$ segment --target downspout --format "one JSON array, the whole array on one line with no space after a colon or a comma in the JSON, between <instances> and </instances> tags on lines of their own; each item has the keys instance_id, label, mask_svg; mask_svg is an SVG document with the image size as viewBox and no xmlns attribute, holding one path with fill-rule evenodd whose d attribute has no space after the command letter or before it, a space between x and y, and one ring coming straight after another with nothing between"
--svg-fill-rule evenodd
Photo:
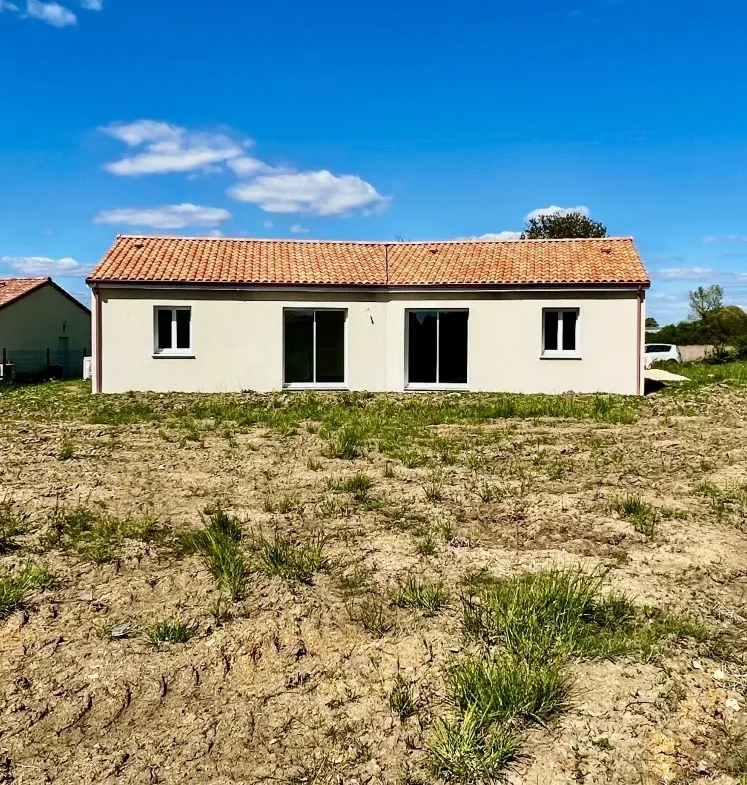
<instances>
[{"instance_id":1,"label":"downspout","mask_svg":"<svg viewBox=\"0 0 747 785\"><path fill-rule=\"evenodd\" d=\"M98 393L102 393L102 324L101 301L98 287L93 287L96 328L95 357L95 369L94 392Z\"/></svg>"},{"instance_id":2,"label":"downspout","mask_svg":"<svg viewBox=\"0 0 747 785\"><path fill-rule=\"evenodd\" d=\"M643 289L639 288L637 292L637 313L636 336L636 384L637 394L641 395L644 391L642 387L642 378L641 374L642 368L642 313Z\"/></svg>"}]
</instances>

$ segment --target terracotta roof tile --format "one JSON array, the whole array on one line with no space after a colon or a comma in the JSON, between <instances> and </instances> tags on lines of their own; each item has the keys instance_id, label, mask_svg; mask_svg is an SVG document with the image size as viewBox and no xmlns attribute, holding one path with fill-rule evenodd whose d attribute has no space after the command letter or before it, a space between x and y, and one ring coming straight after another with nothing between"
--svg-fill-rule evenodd
<instances>
[{"instance_id":1,"label":"terracotta roof tile","mask_svg":"<svg viewBox=\"0 0 747 785\"><path fill-rule=\"evenodd\" d=\"M7 306L16 300L30 293L36 289L50 282L51 279L47 277L37 277L33 278L0 278L0 308Z\"/></svg>"},{"instance_id":2,"label":"terracotta roof tile","mask_svg":"<svg viewBox=\"0 0 747 785\"><path fill-rule=\"evenodd\" d=\"M544 284L630 284L648 286L649 279L631 238L487 242L468 241L401 243L152 237L120 236L88 278L88 282L304 285L360 286L461 286Z\"/></svg>"}]
</instances>

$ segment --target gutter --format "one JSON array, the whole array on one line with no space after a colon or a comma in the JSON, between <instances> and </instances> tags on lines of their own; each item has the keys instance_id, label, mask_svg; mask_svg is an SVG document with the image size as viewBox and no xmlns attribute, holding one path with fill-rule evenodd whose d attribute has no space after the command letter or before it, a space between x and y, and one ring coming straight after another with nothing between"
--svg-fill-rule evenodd
<instances>
[{"instance_id":1,"label":"gutter","mask_svg":"<svg viewBox=\"0 0 747 785\"><path fill-rule=\"evenodd\" d=\"M92 288L94 299L94 305L96 328L95 355L95 366L94 393L101 393L102 389L102 313L100 296L98 287L94 285Z\"/></svg>"},{"instance_id":2,"label":"gutter","mask_svg":"<svg viewBox=\"0 0 747 785\"><path fill-rule=\"evenodd\" d=\"M644 294L643 288L639 288L637 292L637 306L636 310L637 314L636 335L636 388L639 395L644 393L642 385L642 306Z\"/></svg>"}]
</instances>

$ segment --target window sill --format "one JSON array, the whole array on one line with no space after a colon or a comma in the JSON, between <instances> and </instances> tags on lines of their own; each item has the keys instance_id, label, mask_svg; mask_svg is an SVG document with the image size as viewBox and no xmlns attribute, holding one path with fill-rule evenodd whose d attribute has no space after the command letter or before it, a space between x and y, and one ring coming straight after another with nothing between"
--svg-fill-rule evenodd
<instances>
[{"instance_id":1,"label":"window sill","mask_svg":"<svg viewBox=\"0 0 747 785\"><path fill-rule=\"evenodd\" d=\"M405 384L405 391L425 392L432 391L468 391L469 387L468 384L456 384L436 383L432 384L422 383Z\"/></svg>"},{"instance_id":2,"label":"window sill","mask_svg":"<svg viewBox=\"0 0 747 785\"><path fill-rule=\"evenodd\" d=\"M349 390L349 386L345 383L285 383L282 388L291 391L295 390L340 391L344 391Z\"/></svg>"},{"instance_id":3,"label":"window sill","mask_svg":"<svg viewBox=\"0 0 747 785\"><path fill-rule=\"evenodd\" d=\"M195 355L190 352L160 352L152 354L152 358L157 359L169 358L174 359L174 358L185 359L195 359Z\"/></svg>"},{"instance_id":4,"label":"window sill","mask_svg":"<svg viewBox=\"0 0 747 785\"><path fill-rule=\"evenodd\" d=\"M582 355L577 352L548 352L540 355L540 359L545 360L582 360Z\"/></svg>"}]
</instances>

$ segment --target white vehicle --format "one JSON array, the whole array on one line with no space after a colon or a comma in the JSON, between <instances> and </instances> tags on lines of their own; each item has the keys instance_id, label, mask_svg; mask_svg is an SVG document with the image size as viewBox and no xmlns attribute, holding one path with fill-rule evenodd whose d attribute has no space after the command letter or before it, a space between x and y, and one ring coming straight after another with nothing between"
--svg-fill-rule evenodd
<instances>
[{"instance_id":1,"label":"white vehicle","mask_svg":"<svg viewBox=\"0 0 747 785\"><path fill-rule=\"evenodd\" d=\"M676 345L668 344L660 344L652 343L645 345L644 362L644 366L647 370L653 362L670 361L680 364L682 359L679 349Z\"/></svg>"}]
</instances>

